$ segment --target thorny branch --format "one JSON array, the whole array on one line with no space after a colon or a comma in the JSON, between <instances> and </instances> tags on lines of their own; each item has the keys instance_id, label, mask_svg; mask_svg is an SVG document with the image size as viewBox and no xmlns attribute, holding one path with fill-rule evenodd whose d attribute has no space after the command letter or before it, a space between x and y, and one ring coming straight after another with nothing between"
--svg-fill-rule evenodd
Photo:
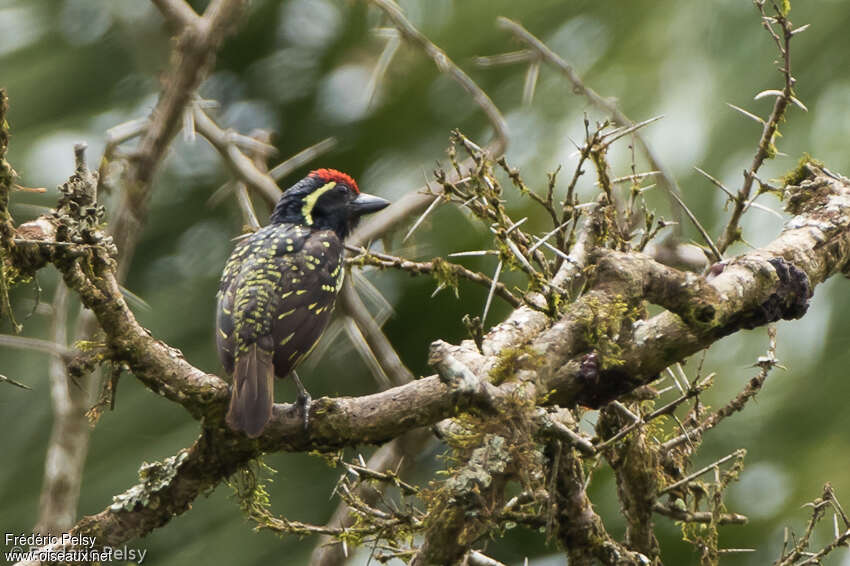
<instances>
[{"instance_id":1,"label":"thorny branch","mask_svg":"<svg viewBox=\"0 0 850 566\"><path fill-rule=\"evenodd\" d=\"M747 206L758 172L766 159L775 157L777 150L774 144L780 123L783 119L790 102L795 101L793 87L796 82L791 73L790 43L794 33L792 25L782 10L775 6L775 16L768 16L765 6L765 0L755 0L755 4L761 13L763 25L777 45L782 61L781 71L784 77L783 91L768 91L776 97L773 108L767 120L763 122L763 129L756 153L750 166L744 173L743 183L734 198L732 214L717 243L717 247L722 254L732 244L741 239L739 221ZM756 96L756 100L768 92Z\"/></svg>"},{"instance_id":2,"label":"thorny branch","mask_svg":"<svg viewBox=\"0 0 850 566\"><path fill-rule=\"evenodd\" d=\"M382 268L396 268L414 275L424 274L436 276L441 284L457 287L457 278L462 278L489 287L495 285L496 293L512 306L516 308L521 305L522 301L509 291L503 283L495 282L484 274L470 270L460 265L439 258L426 262L418 262L384 253L372 251L357 247L347 246L348 249L358 255L347 259L346 263L350 266L363 266L367 265Z\"/></svg>"},{"instance_id":3,"label":"thorny branch","mask_svg":"<svg viewBox=\"0 0 850 566\"><path fill-rule=\"evenodd\" d=\"M477 105L482 109L494 129L495 139L486 146L486 152L493 157L498 157L505 153L510 141L506 121L487 93L459 67L437 46L426 37L409 22L396 3L390 0L367 0L383 11L404 39L421 50L432 59L440 72L448 76L472 96ZM412 215L438 203L431 194L430 188L426 186L408 193L359 227L348 240L350 244L357 246L374 240L389 232ZM472 158L462 164L466 167L471 165ZM450 180L457 181L461 176L450 176Z\"/></svg>"},{"instance_id":4,"label":"thorny branch","mask_svg":"<svg viewBox=\"0 0 850 566\"><path fill-rule=\"evenodd\" d=\"M505 17L499 17L498 22L499 26L507 30L528 46L535 57L535 65L537 60L541 60L551 65L565 76L572 86L575 92L583 96L594 106L607 113L618 124L625 127L635 124L618 107L612 100L604 98L593 89L585 84L573 68L563 57L551 50L548 46L517 22ZM681 194L678 184L670 171L666 168L646 141L640 132L635 132L634 137L647 159L651 168L659 172L661 181L665 190L672 195L677 195ZM679 219L679 209L675 206L671 206L673 217L678 223Z\"/></svg>"}]
</instances>

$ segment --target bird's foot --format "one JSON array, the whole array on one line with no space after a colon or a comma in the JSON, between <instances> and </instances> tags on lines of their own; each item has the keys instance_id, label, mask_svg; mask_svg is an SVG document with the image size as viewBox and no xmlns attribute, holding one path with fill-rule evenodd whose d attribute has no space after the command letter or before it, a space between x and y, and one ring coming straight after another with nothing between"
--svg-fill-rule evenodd
<instances>
[{"instance_id":1,"label":"bird's foot","mask_svg":"<svg viewBox=\"0 0 850 566\"><path fill-rule=\"evenodd\" d=\"M309 421L312 398L304 386L297 374L293 370L292 376L298 391L296 399L296 406L302 414L303 418L303 429L306 434L309 428Z\"/></svg>"},{"instance_id":2,"label":"bird's foot","mask_svg":"<svg viewBox=\"0 0 850 566\"><path fill-rule=\"evenodd\" d=\"M298 409L302 414L303 418L303 429L305 433L309 430L310 413L312 402L312 398L306 390L298 393L296 400L296 405Z\"/></svg>"}]
</instances>

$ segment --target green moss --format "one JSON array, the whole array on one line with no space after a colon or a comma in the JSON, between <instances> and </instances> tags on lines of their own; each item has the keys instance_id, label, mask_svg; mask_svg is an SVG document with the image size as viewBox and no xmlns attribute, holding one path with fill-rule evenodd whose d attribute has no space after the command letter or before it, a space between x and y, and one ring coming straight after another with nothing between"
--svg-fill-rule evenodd
<instances>
[{"instance_id":1,"label":"green moss","mask_svg":"<svg viewBox=\"0 0 850 566\"><path fill-rule=\"evenodd\" d=\"M783 186L798 185L807 178L809 177L810 173L807 167L810 164L820 167L823 167L823 162L814 158L807 153L804 153L798 162L797 166L782 177Z\"/></svg>"},{"instance_id":2,"label":"green moss","mask_svg":"<svg viewBox=\"0 0 850 566\"><path fill-rule=\"evenodd\" d=\"M508 347L503 349L500 353L495 365L494 365L489 374L490 380L493 384L499 385L513 378L517 371L522 368L529 369L539 366L543 360L542 356L528 345L519 347Z\"/></svg>"},{"instance_id":3,"label":"green moss","mask_svg":"<svg viewBox=\"0 0 850 566\"><path fill-rule=\"evenodd\" d=\"M439 284L441 284L454 290L457 295L458 288L458 277L453 268L451 263L440 257L436 257L432 261L434 267L433 271L433 275Z\"/></svg>"},{"instance_id":4,"label":"green moss","mask_svg":"<svg viewBox=\"0 0 850 566\"><path fill-rule=\"evenodd\" d=\"M601 370L621 365L623 361L620 357L623 348L617 343L620 332L624 325L642 317L643 309L639 303L631 304L621 295L616 295L609 301L604 301L596 296L587 296L583 310L578 315L577 319L584 329L584 337L587 344L599 353L601 364Z\"/></svg>"},{"instance_id":5,"label":"green moss","mask_svg":"<svg viewBox=\"0 0 850 566\"><path fill-rule=\"evenodd\" d=\"M85 340L78 340L74 345L75 349L77 349L83 352L90 352L99 349L105 348L106 344L102 342Z\"/></svg>"},{"instance_id":6,"label":"green moss","mask_svg":"<svg viewBox=\"0 0 850 566\"><path fill-rule=\"evenodd\" d=\"M262 524L261 517L267 516L270 505L270 498L266 486L273 481L271 476L277 472L258 458L247 463L226 480L227 485L232 488L242 510L245 515Z\"/></svg>"}]
</instances>

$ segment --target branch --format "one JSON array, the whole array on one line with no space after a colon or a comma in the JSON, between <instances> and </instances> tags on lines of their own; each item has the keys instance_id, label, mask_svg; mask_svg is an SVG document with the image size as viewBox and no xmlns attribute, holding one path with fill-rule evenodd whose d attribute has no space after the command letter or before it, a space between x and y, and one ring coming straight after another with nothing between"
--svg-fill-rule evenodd
<instances>
[{"instance_id":1,"label":"branch","mask_svg":"<svg viewBox=\"0 0 850 566\"><path fill-rule=\"evenodd\" d=\"M652 563L647 557L627 549L615 541L606 531L601 519L596 513L585 490L586 483L581 459L576 451L558 442L549 447L555 493L553 494L557 517L557 537L567 552L569 565L590 566L598 562L607 565L624 565L635 566Z\"/></svg>"},{"instance_id":2,"label":"branch","mask_svg":"<svg viewBox=\"0 0 850 566\"><path fill-rule=\"evenodd\" d=\"M275 202L279 199L282 192L269 174L259 169L252 159L243 153L234 141L232 132L222 130L200 107L196 106L193 110L194 120L197 130L221 155L235 176L242 182L258 191L268 200Z\"/></svg>"},{"instance_id":3,"label":"branch","mask_svg":"<svg viewBox=\"0 0 850 566\"><path fill-rule=\"evenodd\" d=\"M396 268L412 274L429 274L447 280L455 285L458 277L463 278L490 288L492 287L499 296L515 308L521 305L522 301L509 291L504 284L496 282L482 273L472 271L460 265L438 258L428 262L416 262L399 257L348 245L345 247L359 255L346 260L348 265L369 265L381 268Z\"/></svg>"},{"instance_id":4,"label":"branch","mask_svg":"<svg viewBox=\"0 0 850 566\"><path fill-rule=\"evenodd\" d=\"M433 437L428 429L424 428L411 431L380 447L367 462L367 469L378 471L388 470L397 476L401 476L415 466L417 456L421 454L424 448ZM345 545L327 534L319 539L309 561L311 566L337 566L345 563L347 559ZM332 529L340 529L344 532L354 524L357 517L343 500L337 508L326 526ZM383 494L367 482L361 482L352 495L371 506L378 502Z\"/></svg>"},{"instance_id":5,"label":"branch","mask_svg":"<svg viewBox=\"0 0 850 566\"><path fill-rule=\"evenodd\" d=\"M746 516L735 513L722 514L718 517L714 517L712 512L694 512L665 505L656 502L653 507L653 511L678 521L689 523L699 523L708 524L714 522L719 525L738 524L745 524L749 521Z\"/></svg>"},{"instance_id":6,"label":"branch","mask_svg":"<svg viewBox=\"0 0 850 566\"><path fill-rule=\"evenodd\" d=\"M472 407L488 410L495 404L520 399L549 403L597 405L654 379L660 370L736 330L803 315L811 289L834 273L848 269L850 243L850 183L811 164L799 186L787 187L789 212L796 215L772 244L718 266L705 278L673 272L636 253L630 261L618 261L617 251L589 254L597 269L587 284L589 288L554 325L544 314L522 306L484 337L480 350L469 340L458 346L437 343L433 362L440 374L359 398L322 398L312 403L309 430L304 434L302 414L293 405L275 405L267 432L255 442L230 432L222 422L229 391L223 380L194 368L175 350L157 340L138 324L125 302L117 282L108 238L97 230L85 229L87 218L76 218L67 213L47 215L20 227L35 244L16 247L12 260L26 273L52 261L62 273L66 283L94 313L106 335L110 360L124 362L147 387L178 403L204 422L204 433L174 477L163 486L171 499L163 511L140 504L82 519L75 532L101 533L98 543L126 541L164 523L165 519L188 508L193 498L263 451L331 450L363 443L382 443L413 429L427 426ZM622 305L647 297L683 313L682 318L669 311L646 321L629 321ZM622 365L605 365L603 327L622 335ZM687 316L681 282L702 290L695 316ZM510 371L518 377L494 386L489 380L506 363L505 350L512 348L515 352ZM88 190L77 185L95 182L82 171L65 188L69 199L86 197ZM82 244L51 245L58 234L78 234L89 239ZM562 272L574 270L572 262L564 262ZM595 331L601 343L587 343Z\"/></svg>"},{"instance_id":7,"label":"branch","mask_svg":"<svg viewBox=\"0 0 850 566\"><path fill-rule=\"evenodd\" d=\"M85 390L72 382L66 367L67 358L53 356L49 366L50 392L53 414L53 423L45 461L44 483L42 487L39 510L39 517L33 532L57 534L66 531L73 525L77 515L77 506L89 439L89 422L85 415L88 396ZM64 346L67 342L68 288L60 281L57 285L53 306L52 338L54 343Z\"/></svg>"},{"instance_id":8,"label":"branch","mask_svg":"<svg viewBox=\"0 0 850 566\"><path fill-rule=\"evenodd\" d=\"M183 0L151 0L152 2L175 29L180 29L196 22L198 18L198 16L188 3Z\"/></svg>"},{"instance_id":9,"label":"branch","mask_svg":"<svg viewBox=\"0 0 850 566\"><path fill-rule=\"evenodd\" d=\"M569 63L556 53L519 23L505 17L498 17L498 26L508 31L525 44L539 57L559 71L571 84L574 92L585 97L590 104L607 113L618 124L625 127L632 127L635 123L624 114L612 100L604 98L593 89L585 84ZM655 154L640 132L634 131L634 137L647 159L651 168L657 171L663 187L671 195L680 195L681 191L675 179L671 173ZM675 220L679 222L678 208L671 203L671 211Z\"/></svg>"},{"instance_id":10,"label":"branch","mask_svg":"<svg viewBox=\"0 0 850 566\"><path fill-rule=\"evenodd\" d=\"M129 167L124 176L124 185L116 215L112 220L111 231L121 255L119 279L123 279L135 247L137 227L145 220L153 176L167 148L179 130L183 113L195 95L196 90L212 69L216 52L225 38L235 27L247 3L245 0L211 0L202 17L192 15L176 0L163 0L156 3L168 16L184 23L176 39L170 68L163 79L164 85L147 127L130 159Z\"/></svg>"},{"instance_id":11,"label":"branch","mask_svg":"<svg viewBox=\"0 0 850 566\"><path fill-rule=\"evenodd\" d=\"M396 3L391 0L367 0L372 4L382 10L392 22L404 39L424 51L427 56L432 59L440 72L446 74L456 82L469 94L486 115L495 131L496 141L492 150L495 157L501 155L507 147L508 139L508 132L507 125L501 113L484 90L482 89L440 49L410 23Z\"/></svg>"},{"instance_id":12,"label":"branch","mask_svg":"<svg viewBox=\"0 0 850 566\"><path fill-rule=\"evenodd\" d=\"M775 40L783 62L782 71L784 78L783 90L777 96L770 116L764 125L758 148L749 169L744 171L744 180L733 201L734 207L729 221L718 241L717 246L722 254L733 243L739 240L741 236L738 224L746 208L757 173L766 159L771 158L777 153L774 140L778 132L779 123L783 120L787 107L793 99L793 86L796 80L791 76L790 41L794 34L789 20L778 9L776 18L768 17L764 11L764 0L756 0L755 4L761 13L763 24L769 33ZM782 34L781 39L773 29L771 21L779 24Z\"/></svg>"},{"instance_id":13,"label":"branch","mask_svg":"<svg viewBox=\"0 0 850 566\"><path fill-rule=\"evenodd\" d=\"M446 74L472 96L473 100L485 113L494 129L495 139L485 147L485 152L494 157L500 157L506 151L509 141L509 133L503 116L484 90L479 86L442 51L412 25L392 0L367 0L384 12L404 39L423 50L434 62L440 72ZM392 205L372 217L355 230L348 240L349 244L359 246L376 239L394 228L410 216L422 211L434 202L434 194L425 186L409 192L403 197L394 201ZM472 159L467 159L462 164L463 168L471 167L474 163ZM450 175L450 182L455 182L461 177Z\"/></svg>"}]
</instances>

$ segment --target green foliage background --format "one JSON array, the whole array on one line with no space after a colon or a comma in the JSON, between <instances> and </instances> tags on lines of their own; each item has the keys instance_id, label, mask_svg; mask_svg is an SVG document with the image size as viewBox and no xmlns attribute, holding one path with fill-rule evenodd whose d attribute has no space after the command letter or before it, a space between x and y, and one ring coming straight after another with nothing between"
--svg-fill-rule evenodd
<instances>
[{"instance_id":1,"label":"green foliage background","mask_svg":"<svg viewBox=\"0 0 850 566\"><path fill-rule=\"evenodd\" d=\"M622 2L605 1L411 0L399 2L413 23L474 77L505 113L512 135L508 158L531 186L543 187L546 172L575 163L571 139L583 138L582 114L601 120L553 69L543 67L533 105L522 107L523 66L477 69L471 59L520 47L494 25L498 14L517 19L575 65L589 86L613 98L634 121L664 113L665 118L645 131L658 155L676 174L688 203L714 235L725 222L722 195L692 169L699 165L735 189L751 160L761 128L726 106L728 101L766 117L773 99L752 100L754 93L782 85L773 62L776 52L751 3L743 0ZM254 2L238 33L226 43L202 94L220 102L219 123L246 132L259 126L277 131L275 142L283 158L332 134L339 146L313 165L340 168L355 176L363 189L392 199L420 185L444 153L450 129L458 127L480 142L489 139L489 126L469 98L417 50L402 45L371 106L363 94L384 43L369 30L381 20L364 2L292 0ZM14 194L13 212L18 223L35 216L56 201L56 186L72 172L72 142L88 141L90 165L98 162L106 128L150 112L171 45L166 27L153 6L138 0L0 0L0 84L9 90L13 136L9 158L26 186L48 186L46 196ZM784 525L801 530L808 513L799 506L817 496L828 479L850 505L849 282L836 278L819 289L804 320L779 323L779 358L789 371L775 371L754 404L710 433L696 463L707 463L741 446L748 450L746 471L728 496L728 509L751 516L748 526L721 528L721 546L757 548L757 552L723 558L727 564L766 564L778 555ZM218 276L242 221L233 201L211 208L206 200L229 176L216 154L202 139L190 143L180 137L157 175L151 211L126 286L151 306L135 310L144 325L204 370L219 371L213 345L212 318ZM846 137L850 129L850 11L843 0L796 0L791 16L796 25L813 24L793 41L793 61L798 95L810 112L792 108L777 145L784 154L763 168L761 178L780 177L805 150L839 173L850 174ZM179 407L157 397L126 375L119 385L116 412L105 414L92 434L79 513L96 513L135 481L140 462L165 458L193 441L198 425ZM0 372L31 385L32 391L0 386L0 528L4 532L28 532L35 523L51 419L46 357L5 348L0 351ZM130 546L149 548L146 564L169 565L203 562L226 564L305 564L315 541L255 534L223 487L167 526ZM429 300L435 282L393 273L369 273L396 309L385 329L410 369L427 375L427 344L436 337L457 341L464 335L461 315L481 312L485 291L465 286L459 300L446 291ZM270 490L274 510L292 519L323 523L337 503L329 498L337 474L319 458L296 454L273 454L266 461L278 471ZM748 367L766 349L766 334L760 330L730 336L709 352L705 367L718 373L718 384L705 401L716 406L735 393L756 370ZM488 234L453 210L443 209L421 228L412 244L393 238L388 247L415 258L481 247ZM313 396L366 394L376 388L366 368L343 338L305 374ZM490 545L494 557L518 565L526 555L545 565L564 562L537 534L516 531ZM591 485L591 496L612 532L622 532L612 477L600 473ZM667 564L694 564L696 558L671 520L656 518ZM772 239L782 227L780 220L754 209L744 222L744 237L756 247ZM542 231L546 220L525 202L511 197L516 219L528 214ZM32 286L15 289L19 320L31 309ZM49 321L37 314L25 322L25 335L44 336ZM625 143L612 155L619 174L628 174ZM47 270L38 277L48 301L57 277ZM434 471L434 454L421 454L421 480ZM651 203L669 219L668 201L656 194ZM850 564L847 551L839 551L829 564ZM279 386L280 401L294 397L289 384ZM583 194L592 194L592 175L584 177ZM778 211L782 206L769 196L762 202ZM307 172L305 168L280 184L286 186ZM469 264L490 271L494 267L483 260ZM499 304L489 321L508 312Z\"/></svg>"}]
</instances>

